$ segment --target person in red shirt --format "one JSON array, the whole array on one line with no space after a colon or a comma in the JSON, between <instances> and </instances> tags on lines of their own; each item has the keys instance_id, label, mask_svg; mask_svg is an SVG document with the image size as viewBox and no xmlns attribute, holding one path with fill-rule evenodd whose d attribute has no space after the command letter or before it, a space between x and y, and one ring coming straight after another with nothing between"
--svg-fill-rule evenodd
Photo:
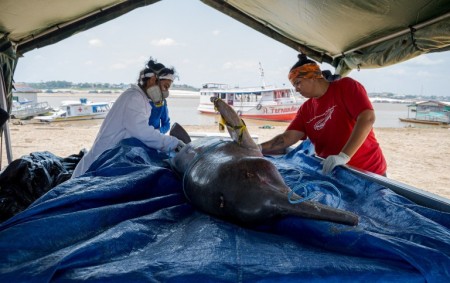
<instances>
[{"instance_id":1,"label":"person in red shirt","mask_svg":"<svg viewBox=\"0 0 450 283\"><path fill-rule=\"evenodd\" d=\"M290 70L289 79L297 91L308 100L304 102L298 111L294 119L283 133L260 145L263 154L281 154L285 152L286 148L301 140L309 138L314 145L317 156L326 159L322 162L324 174L329 174L336 166L347 164L360 169L382 175L386 174L387 165L381 149L376 139L373 129L375 118L373 107L368 97L365 89L359 82L347 77L333 81L326 80L317 63L309 59L303 54L298 55L299 60Z\"/></svg>"}]
</instances>

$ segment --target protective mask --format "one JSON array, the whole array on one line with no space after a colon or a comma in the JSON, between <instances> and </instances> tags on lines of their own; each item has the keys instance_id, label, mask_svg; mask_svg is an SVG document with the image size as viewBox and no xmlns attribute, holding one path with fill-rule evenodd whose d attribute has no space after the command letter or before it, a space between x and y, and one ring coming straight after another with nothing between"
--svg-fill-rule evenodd
<instances>
[{"instance_id":1,"label":"protective mask","mask_svg":"<svg viewBox=\"0 0 450 283\"><path fill-rule=\"evenodd\" d=\"M161 91L160 86L159 88L158 84L147 89L146 91L148 98L152 100L156 107L159 107L163 105L163 94Z\"/></svg>"},{"instance_id":2,"label":"protective mask","mask_svg":"<svg viewBox=\"0 0 450 283\"><path fill-rule=\"evenodd\" d=\"M166 91L162 91L163 98L166 99L169 95L169 91L168 90Z\"/></svg>"}]
</instances>

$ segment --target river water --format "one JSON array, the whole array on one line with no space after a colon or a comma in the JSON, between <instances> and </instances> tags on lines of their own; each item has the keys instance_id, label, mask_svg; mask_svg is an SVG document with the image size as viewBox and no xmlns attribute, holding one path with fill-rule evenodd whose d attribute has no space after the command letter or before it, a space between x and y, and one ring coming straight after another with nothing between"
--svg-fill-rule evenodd
<instances>
[{"instance_id":1,"label":"river water","mask_svg":"<svg viewBox=\"0 0 450 283\"><path fill-rule=\"evenodd\" d=\"M185 125L210 125L215 123L218 119L217 115L206 114L202 114L197 111L197 107L199 102L199 97L195 95L174 94L174 95L169 96L168 101L170 117L173 122L178 122ZM375 128L401 128L409 126L409 123L400 122L399 118L406 118L408 114L407 104L397 103L373 103L376 115ZM114 101L121 93L113 94L88 94L84 93L68 94L55 93L51 94L46 94L40 93L38 96L38 102L42 102L47 101L51 107L57 108L63 100L77 100L80 98L86 98L94 102ZM421 125L415 124L414 127L431 127L427 125ZM269 125L274 122L267 121L267 124Z\"/></svg>"}]
</instances>

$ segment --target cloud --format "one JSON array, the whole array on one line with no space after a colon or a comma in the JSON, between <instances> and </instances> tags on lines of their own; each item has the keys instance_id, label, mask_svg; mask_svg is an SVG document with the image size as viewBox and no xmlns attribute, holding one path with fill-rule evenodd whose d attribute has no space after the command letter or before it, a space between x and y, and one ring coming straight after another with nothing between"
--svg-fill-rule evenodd
<instances>
[{"instance_id":1,"label":"cloud","mask_svg":"<svg viewBox=\"0 0 450 283\"><path fill-rule=\"evenodd\" d=\"M416 65L423 66L439 65L440 64L445 62L444 60L440 58L438 59L433 59L426 55L421 55L410 60L409 63Z\"/></svg>"},{"instance_id":2,"label":"cloud","mask_svg":"<svg viewBox=\"0 0 450 283\"><path fill-rule=\"evenodd\" d=\"M101 47L103 46L103 42L99 39L97 38L93 38L95 39L90 39L88 42L90 46L97 47Z\"/></svg>"},{"instance_id":3,"label":"cloud","mask_svg":"<svg viewBox=\"0 0 450 283\"><path fill-rule=\"evenodd\" d=\"M144 56L138 56L134 58L127 58L121 59L116 62L115 62L110 65L110 69L117 70L126 69L131 67L136 69L137 70L143 67L144 62L148 61L148 58Z\"/></svg>"},{"instance_id":4,"label":"cloud","mask_svg":"<svg viewBox=\"0 0 450 283\"><path fill-rule=\"evenodd\" d=\"M386 68L385 73L393 75L404 75L408 72L404 71L406 70L402 68L390 68L392 69L387 69Z\"/></svg>"},{"instance_id":5,"label":"cloud","mask_svg":"<svg viewBox=\"0 0 450 283\"><path fill-rule=\"evenodd\" d=\"M121 69L125 69L129 66L127 64L123 63L114 63L116 64L112 64L111 67L111 68L115 70Z\"/></svg>"},{"instance_id":6,"label":"cloud","mask_svg":"<svg viewBox=\"0 0 450 283\"><path fill-rule=\"evenodd\" d=\"M219 30L215 30L211 33L215 36L217 36L221 33L220 32Z\"/></svg>"},{"instance_id":7,"label":"cloud","mask_svg":"<svg viewBox=\"0 0 450 283\"><path fill-rule=\"evenodd\" d=\"M246 70L252 70L257 71L260 69L259 68L255 62L251 61L228 61L230 62L226 62L222 65L223 69L228 70L241 70L239 71Z\"/></svg>"},{"instance_id":8,"label":"cloud","mask_svg":"<svg viewBox=\"0 0 450 283\"><path fill-rule=\"evenodd\" d=\"M88 60L83 63L88 66L91 66L95 63L91 60Z\"/></svg>"},{"instance_id":9,"label":"cloud","mask_svg":"<svg viewBox=\"0 0 450 283\"><path fill-rule=\"evenodd\" d=\"M162 38L164 39L153 40L151 43L152 45L157 46L174 46L178 44L171 38Z\"/></svg>"},{"instance_id":10,"label":"cloud","mask_svg":"<svg viewBox=\"0 0 450 283\"><path fill-rule=\"evenodd\" d=\"M47 59L43 56L39 54L33 57L35 60L43 60Z\"/></svg>"},{"instance_id":11,"label":"cloud","mask_svg":"<svg viewBox=\"0 0 450 283\"><path fill-rule=\"evenodd\" d=\"M427 71L420 71L415 74L419 77L426 77L430 78L436 76L431 73Z\"/></svg>"}]
</instances>

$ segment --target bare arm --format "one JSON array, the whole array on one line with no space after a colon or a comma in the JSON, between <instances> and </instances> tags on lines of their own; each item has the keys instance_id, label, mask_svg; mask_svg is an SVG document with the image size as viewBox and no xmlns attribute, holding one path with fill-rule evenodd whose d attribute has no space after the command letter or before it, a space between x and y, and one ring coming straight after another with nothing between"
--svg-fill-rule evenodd
<instances>
[{"instance_id":1,"label":"bare arm","mask_svg":"<svg viewBox=\"0 0 450 283\"><path fill-rule=\"evenodd\" d=\"M351 158L360 147L363 143L372 128L375 121L375 114L373 110L365 110L359 114L357 118L356 123L350 136L347 142L344 146L341 151L348 155Z\"/></svg>"},{"instance_id":2,"label":"bare arm","mask_svg":"<svg viewBox=\"0 0 450 283\"><path fill-rule=\"evenodd\" d=\"M268 141L261 144L261 150L263 154L283 154L285 153L285 149L299 141L304 135L304 133L299 131L292 130L288 130L283 133L276 136L272 139Z\"/></svg>"}]
</instances>

